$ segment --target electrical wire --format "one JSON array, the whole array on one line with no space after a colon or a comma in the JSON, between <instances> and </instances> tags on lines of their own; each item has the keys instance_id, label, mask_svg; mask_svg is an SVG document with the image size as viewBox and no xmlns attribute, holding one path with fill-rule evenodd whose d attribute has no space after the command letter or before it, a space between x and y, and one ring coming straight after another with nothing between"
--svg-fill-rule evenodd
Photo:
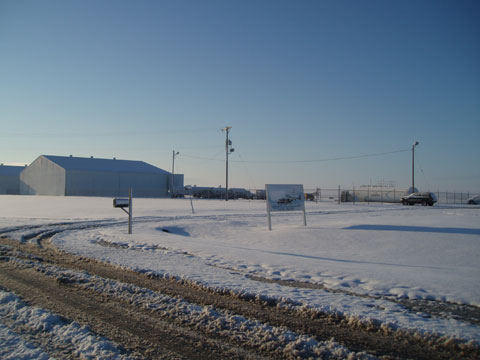
<instances>
[{"instance_id":1,"label":"electrical wire","mask_svg":"<svg viewBox=\"0 0 480 360\"><path fill-rule=\"evenodd\" d=\"M312 163L333 161L346 160L380 156L410 151L412 149L400 149L402 150L397 150L385 152L367 154L350 156L342 157L337 157L320 159L300 160L229 160L230 162L245 163L262 163L266 164L271 163ZM182 156L197 159L222 162L226 159L219 159L186 154L181 154Z\"/></svg>"},{"instance_id":2,"label":"electrical wire","mask_svg":"<svg viewBox=\"0 0 480 360\"><path fill-rule=\"evenodd\" d=\"M255 182L250 174L250 173L247 166L245 161L243 161L243 158L237 148L235 152L242 161L242 164L244 168L244 170L250 182L250 186L252 185L254 186L249 188L254 189L256 189L257 188Z\"/></svg>"},{"instance_id":3,"label":"electrical wire","mask_svg":"<svg viewBox=\"0 0 480 360\"><path fill-rule=\"evenodd\" d=\"M27 132L4 132L0 134L0 137L61 137L89 137L94 136L98 137L125 136L129 137L134 136L154 135L156 136L166 134L181 134L188 133L211 132L213 128L194 128L190 129L167 129L147 131L121 131L117 130L99 131L98 130L89 132L81 131L71 131Z\"/></svg>"},{"instance_id":4,"label":"electrical wire","mask_svg":"<svg viewBox=\"0 0 480 360\"><path fill-rule=\"evenodd\" d=\"M422 175L422 177L427 189L431 189L430 183L427 177L424 172L421 156L419 156L418 151L415 154L415 160L418 165L419 170Z\"/></svg>"}]
</instances>

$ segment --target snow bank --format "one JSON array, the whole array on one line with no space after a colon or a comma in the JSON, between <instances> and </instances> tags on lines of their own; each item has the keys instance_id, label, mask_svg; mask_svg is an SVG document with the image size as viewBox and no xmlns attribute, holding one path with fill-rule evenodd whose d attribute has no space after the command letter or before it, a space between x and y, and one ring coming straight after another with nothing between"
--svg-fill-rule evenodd
<instances>
[{"instance_id":1,"label":"snow bank","mask_svg":"<svg viewBox=\"0 0 480 360\"><path fill-rule=\"evenodd\" d=\"M50 359L51 357L45 349L51 348L51 346L68 349L70 353L81 358L112 359L123 359L127 358L117 346L110 341L92 333L88 327L82 326L75 322L67 322L61 317L39 308L29 306L13 294L0 290L0 344L0 359ZM42 336L35 336L35 345L27 340L38 334ZM37 344L40 338L41 343Z\"/></svg>"}]
</instances>

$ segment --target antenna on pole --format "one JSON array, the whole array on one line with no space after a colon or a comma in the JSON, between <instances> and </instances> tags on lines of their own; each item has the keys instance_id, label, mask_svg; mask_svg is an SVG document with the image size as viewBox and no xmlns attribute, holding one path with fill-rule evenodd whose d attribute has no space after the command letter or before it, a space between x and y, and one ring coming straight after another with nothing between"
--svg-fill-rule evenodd
<instances>
[{"instance_id":1,"label":"antenna on pole","mask_svg":"<svg viewBox=\"0 0 480 360\"><path fill-rule=\"evenodd\" d=\"M232 143L229 139L229 132L232 127L231 126L227 126L221 130L226 132L225 151L226 149L226 191L225 198L226 196L226 201L228 201L228 158L231 153L235 151L231 147Z\"/></svg>"}]
</instances>

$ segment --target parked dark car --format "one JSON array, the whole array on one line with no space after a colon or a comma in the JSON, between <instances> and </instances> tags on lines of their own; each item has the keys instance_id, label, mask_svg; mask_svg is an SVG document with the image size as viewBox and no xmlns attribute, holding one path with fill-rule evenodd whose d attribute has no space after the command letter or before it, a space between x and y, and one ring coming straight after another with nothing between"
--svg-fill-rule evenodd
<instances>
[{"instance_id":1,"label":"parked dark car","mask_svg":"<svg viewBox=\"0 0 480 360\"><path fill-rule=\"evenodd\" d=\"M407 195L401 198L401 201L403 205L411 205L420 204L426 206L426 205L433 206L433 204L437 202L436 196L433 193L429 192L418 192Z\"/></svg>"},{"instance_id":2,"label":"parked dark car","mask_svg":"<svg viewBox=\"0 0 480 360\"><path fill-rule=\"evenodd\" d=\"M476 195L472 197L468 199L467 200L467 204L480 204L480 195Z\"/></svg>"}]
</instances>

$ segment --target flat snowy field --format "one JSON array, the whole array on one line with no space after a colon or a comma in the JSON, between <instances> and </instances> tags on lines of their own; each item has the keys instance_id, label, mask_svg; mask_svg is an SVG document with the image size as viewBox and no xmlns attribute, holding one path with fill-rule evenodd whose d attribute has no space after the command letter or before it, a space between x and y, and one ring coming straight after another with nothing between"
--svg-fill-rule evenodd
<instances>
[{"instance_id":1,"label":"flat snowy field","mask_svg":"<svg viewBox=\"0 0 480 360\"><path fill-rule=\"evenodd\" d=\"M133 235L127 233L127 216L119 209L114 209L110 198L0 196L0 232L16 239L27 239L40 228L28 229L32 225L49 225L59 223L57 233L51 238L56 246L69 252L105 261L142 272L149 272L168 277L181 278L203 286L261 298L274 298L281 302L310 307L355 317L367 321L375 319L390 327L410 329L480 342L480 327L464 322L412 313L389 299L402 298L436 300L480 306L480 206L404 206L397 204L347 204L307 202L307 227L303 226L303 213L272 213L273 231L268 231L265 201L247 201L193 200L194 215L188 199L133 199ZM290 287L274 282L260 281L256 278L297 281L323 285L326 289Z\"/></svg>"}]
</instances>

